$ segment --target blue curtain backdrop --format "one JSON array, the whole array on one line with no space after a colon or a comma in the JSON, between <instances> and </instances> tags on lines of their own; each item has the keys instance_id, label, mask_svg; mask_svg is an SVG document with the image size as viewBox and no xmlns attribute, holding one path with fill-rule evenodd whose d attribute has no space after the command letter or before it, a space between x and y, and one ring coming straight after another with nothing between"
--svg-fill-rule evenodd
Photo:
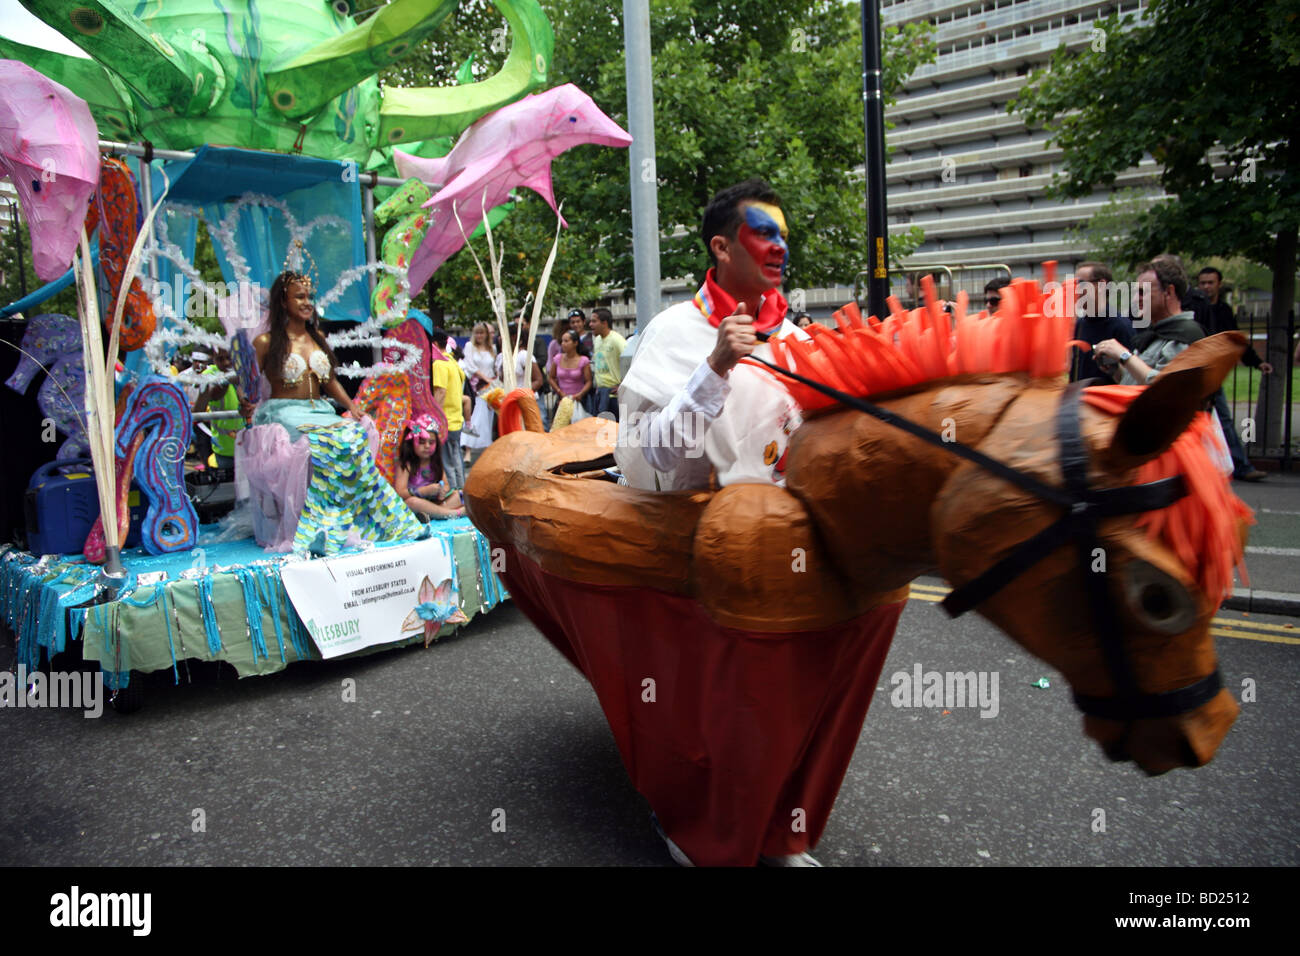
<instances>
[{"instance_id":1,"label":"blue curtain backdrop","mask_svg":"<svg viewBox=\"0 0 1300 956\"><path fill-rule=\"evenodd\" d=\"M215 226L244 193L269 195L284 201L301 226L326 213L338 217L345 226L319 226L306 240L302 267L316 277L318 297L331 290L341 272L365 263L363 210L356 164L228 148L202 146L192 160L168 162L165 167L172 184L168 199L202 207L206 218ZM252 279L267 290L284 267L291 237L288 226L279 210L267 207L246 207L240 212L236 231L240 254L248 261ZM369 318L369 285L364 275L324 312L326 319L359 322ZM234 282L234 274L219 243L213 243L225 282ZM162 176L153 176L154 196L161 195Z\"/></svg>"}]
</instances>

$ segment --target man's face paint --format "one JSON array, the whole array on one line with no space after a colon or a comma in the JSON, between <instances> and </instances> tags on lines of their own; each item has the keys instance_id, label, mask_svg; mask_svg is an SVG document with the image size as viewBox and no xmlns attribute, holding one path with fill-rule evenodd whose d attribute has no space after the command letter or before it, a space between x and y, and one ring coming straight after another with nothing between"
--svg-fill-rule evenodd
<instances>
[{"instance_id":1,"label":"man's face paint","mask_svg":"<svg viewBox=\"0 0 1300 956\"><path fill-rule=\"evenodd\" d=\"M738 230L738 240L754 260L764 276L772 286L777 286L783 281L789 253L787 241L788 230L781 208L763 202L751 202L743 208L744 221Z\"/></svg>"}]
</instances>

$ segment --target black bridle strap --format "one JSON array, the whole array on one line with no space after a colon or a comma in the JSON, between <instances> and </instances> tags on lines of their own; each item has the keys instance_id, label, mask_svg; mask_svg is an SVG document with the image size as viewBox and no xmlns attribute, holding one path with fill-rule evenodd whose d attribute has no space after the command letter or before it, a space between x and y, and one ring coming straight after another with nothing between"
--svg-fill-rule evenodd
<instances>
[{"instance_id":1,"label":"black bridle strap","mask_svg":"<svg viewBox=\"0 0 1300 956\"><path fill-rule=\"evenodd\" d=\"M919 439L979 465L999 477L1043 499L1068 508L1073 503L1067 494L957 441L945 439L940 435L903 417L865 400L848 394L751 354L747 359L814 389L846 406L862 412L908 433Z\"/></svg>"},{"instance_id":2,"label":"black bridle strap","mask_svg":"<svg viewBox=\"0 0 1300 956\"><path fill-rule=\"evenodd\" d=\"M1097 519L1143 512L1168 506L1188 493L1180 475L1143 485L1096 490L1089 490L1087 479L1087 450L1079 427L1078 406L1081 389L1077 383L1066 390L1057 413L1057 431L1061 463L1070 510L1056 522L1021 544L1003 559L975 578L952 591L941 603L950 616L959 616L986 600L1026 570L1072 539L1076 540L1082 567L1090 567L1093 552L1097 547ZM1104 577L1089 571L1089 598L1095 607L1105 588ZM1104 615L1112 615L1109 600L1104 600ZM1114 618L1102 624L1114 625Z\"/></svg>"},{"instance_id":3,"label":"black bridle strap","mask_svg":"<svg viewBox=\"0 0 1300 956\"><path fill-rule=\"evenodd\" d=\"M1218 668L1207 677L1181 688L1163 693L1144 693L1140 690L1123 642L1123 631L1108 591L1105 573L1091 570L1090 557L1099 546L1098 520L1106 515L1101 509L1080 512L1081 526L1076 542L1081 570L1087 578L1089 596L1104 659L1118 692L1116 697L1099 697L1074 693L1075 706L1089 716L1115 720L1130 720L1168 717L1196 709L1217 695L1223 686ZM1074 495L1087 499L1101 497L1106 492L1089 492L1087 474L1088 459L1080 428L1080 419L1076 408L1081 390L1072 385L1066 392L1058 411L1057 426L1061 465L1066 485ZM1157 507L1166 507L1188 493L1180 478L1179 488ZM1162 483L1156 482L1133 490L1154 489ZM1126 508L1133 502L1124 502Z\"/></svg>"},{"instance_id":4,"label":"black bridle strap","mask_svg":"<svg viewBox=\"0 0 1300 956\"><path fill-rule=\"evenodd\" d=\"M1074 538L1081 546L1080 558L1086 567L1091 564L1094 550L1098 546L1094 535L1090 535L1094 519L1155 510L1167 506L1186 494L1185 484L1180 475L1149 484L1090 493L1091 501L1082 502L1047 528L1020 544L1008 555L972 580L951 591L941 604L950 616L956 617L976 607L1034 564ZM1136 492L1132 494L1111 494L1111 492Z\"/></svg>"},{"instance_id":5,"label":"black bridle strap","mask_svg":"<svg viewBox=\"0 0 1300 956\"><path fill-rule=\"evenodd\" d=\"M1105 573L1093 571L1089 558L1099 545L1098 517L1085 509L1078 509L1075 540L1081 571L1085 576L1089 604L1096 622L1102 653L1121 700L1132 700L1140 695L1138 684L1122 642L1122 629L1108 591ZM1087 451L1082 437L1078 408L1081 391L1077 386L1069 386L1062 398L1056 420L1060 465L1066 486L1077 500L1088 500ZM1177 498L1187 493L1185 488L1180 488Z\"/></svg>"},{"instance_id":6,"label":"black bridle strap","mask_svg":"<svg viewBox=\"0 0 1300 956\"><path fill-rule=\"evenodd\" d=\"M1068 514L1029 539L1020 543L1011 553L972 580L952 590L940 603L950 617L960 616L990 598L1018 576L1067 543L1077 533L1072 514Z\"/></svg>"},{"instance_id":7,"label":"black bridle strap","mask_svg":"<svg viewBox=\"0 0 1300 956\"><path fill-rule=\"evenodd\" d=\"M1168 717L1194 710L1206 703L1219 693L1223 686L1220 672L1217 668L1210 675L1188 686L1164 693L1139 694L1132 697L1098 697L1074 693L1073 698L1078 709L1089 716L1119 721Z\"/></svg>"}]
</instances>

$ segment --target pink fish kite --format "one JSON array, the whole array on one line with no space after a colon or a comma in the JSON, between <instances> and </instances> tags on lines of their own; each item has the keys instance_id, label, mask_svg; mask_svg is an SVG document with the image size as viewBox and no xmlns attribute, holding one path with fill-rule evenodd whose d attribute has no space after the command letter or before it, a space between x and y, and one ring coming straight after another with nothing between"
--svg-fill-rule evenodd
<instances>
[{"instance_id":1,"label":"pink fish kite","mask_svg":"<svg viewBox=\"0 0 1300 956\"><path fill-rule=\"evenodd\" d=\"M419 291L440 266L465 243L452 209L454 202L466 235L471 235L483 218L483 213L506 201L512 188L526 185L556 209L551 180L551 161L575 145L592 144L627 148L633 138L601 111L587 95L570 83L507 105L477 121L467 129L451 152L443 158L427 159L393 150L398 173L403 178L416 177L438 189L424 206L432 211L430 228L411 259L409 274L412 295Z\"/></svg>"},{"instance_id":2,"label":"pink fish kite","mask_svg":"<svg viewBox=\"0 0 1300 956\"><path fill-rule=\"evenodd\" d=\"M99 182L98 130L85 101L20 61L0 60L0 161L0 173L12 179L30 228L35 272L44 281L54 281L69 268L87 212L88 203Z\"/></svg>"}]
</instances>

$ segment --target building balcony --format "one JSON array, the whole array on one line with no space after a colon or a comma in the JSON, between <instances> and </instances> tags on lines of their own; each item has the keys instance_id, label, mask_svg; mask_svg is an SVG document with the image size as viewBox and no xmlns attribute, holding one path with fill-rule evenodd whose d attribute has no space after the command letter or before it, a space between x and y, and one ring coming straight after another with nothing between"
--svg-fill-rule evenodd
<instances>
[{"instance_id":1,"label":"building balcony","mask_svg":"<svg viewBox=\"0 0 1300 956\"><path fill-rule=\"evenodd\" d=\"M1061 229L1089 219L1106 207L1105 200L1048 204L1039 207L1001 212L991 211L975 215L946 217L913 221L905 224L891 224L891 232L905 233L914 226L924 229L927 242L965 236L1019 232L1028 229Z\"/></svg>"},{"instance_id":2,"label":"building balcony","mask_svg":"<svg viewBox=\"0 0 1300 956\"><path fill-rule=\"evenodd\" d=\"M888 193L888 207L891 212L912 212L930 209L949 209L992 201L1009 201L1020 198L1040 196L1051 183L1053 177L1048 172L1018 178L991 180L986 182L957 184L906 191L895 190ZM1116 188L1125 188L1145 185L1158 186L1159 167L1154 161L1144 160L1139 166L1117 175Z\"/></svg>"},{"instance_id":3,"label":"building balcony","mask_svg":"<svg viewBox=\"0 0 1300 956\"><path fill-rule=\"evenodd\" d=\"M943 90L932 93L919 93L908 95L886 109L886 119L896 123L925 118L938 118L944 115L987 105L1009 102L1028 81L1028 76L1014 76L1008 78L949 91Z\"/></svg>"},{"instance_id":4,"label":"building balcony","mask_svg":"<svg viewBox=\"0 0 1300 956\"><path fill-rule=\"evenodd\" d=\"M927 267L1001 263L1011 266L1017 275L1023 275L1030 271L1036 272L1041 263L1048 260L1056 260L1066 264L1084 260L1086 251L1081 245L1067 240L1060 239L1050 241L1028 242L1000 245L989 245L949 250L919 252L911 256L903 266L905 272ZM1033 266L1033 271L1017 267Z\"/></svg>"},{"instance_id":5,"label":"building balcony","mask_svg":"<svg viewBox=\"0 0 1300 956\"><path fill-rule=\"evenodd\" d=\"M943 155L891 162L886 167L886 183L907 182L930 178L938 185L942 185L942 174L949 168L958 176L968 175L974 169L995 169L1020 167L1058 160L1063 157L1063 151L1058 147L1048 144L1045 134L1030 139L1011 144L964 152L954 152Z\"/></svg>"},{"instance_id":6,"label":"building balcony","mask_svg":"<svg viewBox=\"0 0 1300 956\"><path fill-rule=\"evenodd\" d=\"M1072 50L1087 48L1092 39L1092 25L1087 22L1063 28L1054 28L1038 33L1004 42L997 42L986 38L982 45L951 53L939 53L935 62L918 67L907 80L905 86L910 89L949 80L1019 69L1028 69L1045 64L1056 49L1063 46Z\"/></svg>"},{"instance_id":7,"label":"building balcony","mask_svg":"<svg viewBox=\"0 0 1300 956\"><path fill-rule=\"evenodd\" d=\"M941 48L946 44L979 37L1006 38L1027 33L1038 33L1050 28L1053 22L1077 17L1081 22L1088 23L1103 18L1118 9L1119 5L1115 0L1082 0L1028 0L994 10L986 10L940 23L934 33L934 41ZM1061 22L1061 26L1075 26Z\"/></svg>"},{"instance_id":8,"label":"building balcony","mask_svg":"<svg viewBox=\"0 0 1300 956\"><path fill-rule=\"evenodd\" d=\"M885 134L888 147L904 150L915 149L925 146L944 146L991 136L1007 135L1026 131L1023 119L1018 114L1008 114L1004 112L957 121L930 123L921 126L897 128Z\"/></svg>"}]
</instances>

